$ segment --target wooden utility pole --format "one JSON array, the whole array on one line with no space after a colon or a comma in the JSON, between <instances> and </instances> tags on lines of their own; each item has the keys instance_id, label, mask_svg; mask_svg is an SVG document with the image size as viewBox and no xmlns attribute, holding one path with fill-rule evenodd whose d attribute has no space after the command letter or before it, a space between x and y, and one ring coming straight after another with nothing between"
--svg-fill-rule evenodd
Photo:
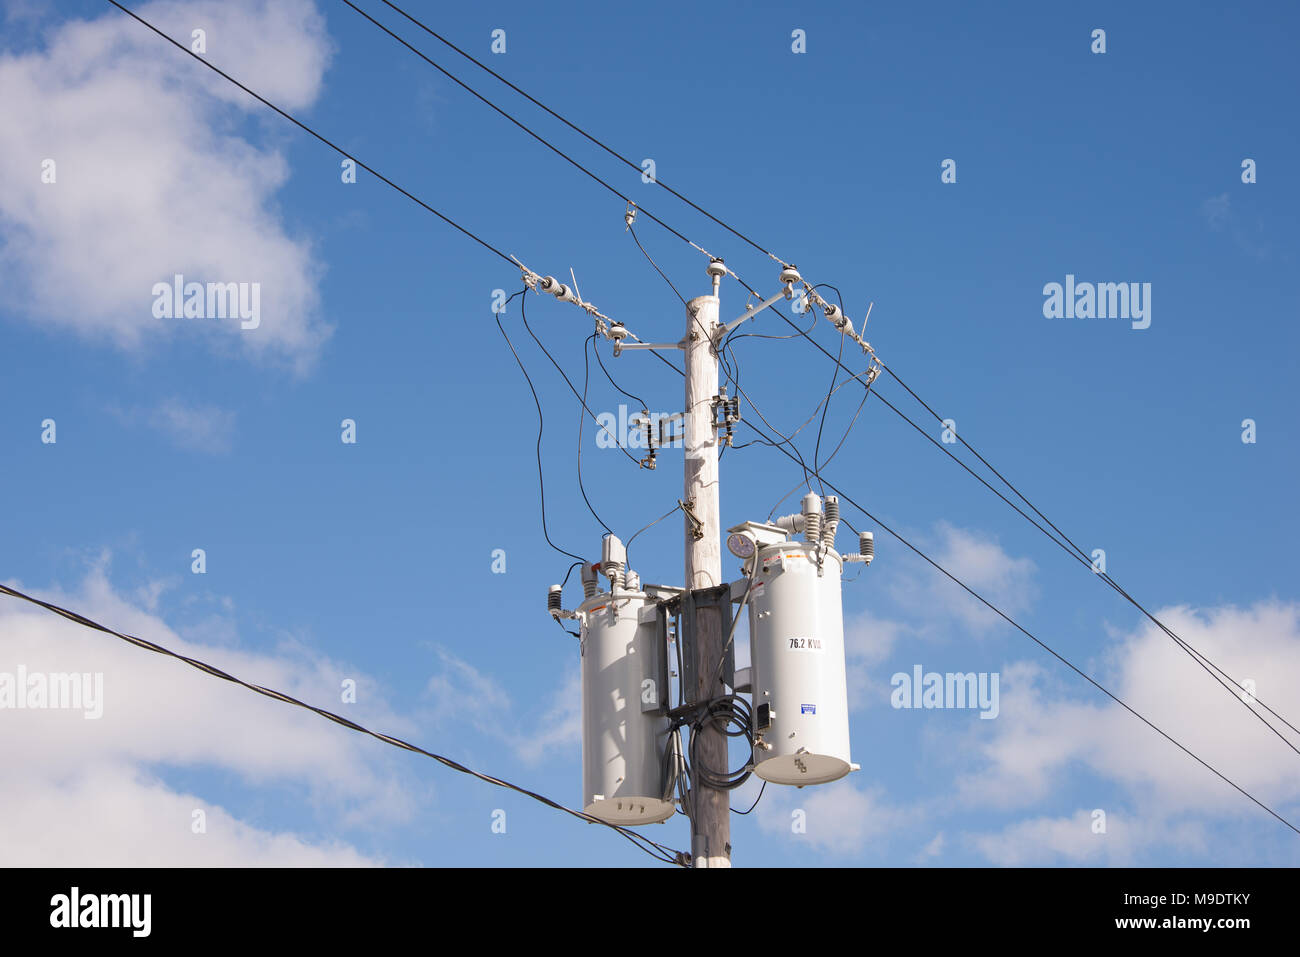
<instances>
[{"instance_id":1,"label":"wooden utility pole","mask_svg":"<svg viewBox=\"0 0 1300 957\"><path fill-rule=\"evenodd\" d=\"M684 500L690 511L685 517L685 582L688 589L710 588L722 584L718 454L718 442L714 401L718 393L719 363L714 341L719 319L719 283L726 270L716 259L708 268L713 284L713 294L692 299L687 305L687 329L684 342L685 368ZM730 792L706 786L697 773L691 787L692 855L694 867L730 867ZM718 675L724 640L721 609L715 605L698 608L694 644L697 701L705 702L724 692ZM727 736L710 722L697 732L700 739L692 744L697 761L718 775L726 772L728 765Z\"/></svg>"}]
</instances>

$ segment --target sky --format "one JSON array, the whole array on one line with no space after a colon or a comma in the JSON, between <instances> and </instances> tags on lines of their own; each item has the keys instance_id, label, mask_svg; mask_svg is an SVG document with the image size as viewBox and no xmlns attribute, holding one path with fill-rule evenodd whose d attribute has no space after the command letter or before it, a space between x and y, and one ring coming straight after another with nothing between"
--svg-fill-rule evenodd
<instances>
[{"instance_id":1,"label":"sky","mask_svg":"<svg viewBox=\"0 0 1300 957\"><path fill-rule=\"evenodd\" d=\"M572 805L582 803L577 644L545 615L544 594L571 564L542 534L534 399L492 316L493 299L521 290L520 272L362 169L347 183L340 156L105 2L9 0L0 29L0 581ZM889 366L1143 605L1293 724L1300 725L1300 636L1295 483L1297 185L1293 5L1048 5L669 3L650 8L512 3L409 5L437 31L785 261L839 290L848 313ZM854 774L804 791L769 784L753 813L731 819L736 866L1296 866L1300 837L949 582L882 529L846 505L845 518L875 532L876 560L843 590ZM0 672L103 674L101 711L0 709L0 864L650 866L619 836L11 599L0 600ZM336 0L167 0L129 6L206 59L465 228L544 275L576 276L581 296L649 342L681 338L685 310L624 228L625 204ZM1292 823L1300 823L1300 759L1153 625L882 404L869 399L824 476L1151 721ZM664 449L653 472L596 443L597 429L524 327L518 297L500 317L538 391L547 529L556 546L595 560L605 523L626 541L681 496L681 451ZM356 3L637 202L637 237L685 299L710 292L704 255L648 218L653 213L769 297L779 290L778 264L553 119L374 0ZM736 339L744 390L774 428L793 432L826 396L835 366L803 339ZM729 449L721 462L722 526L763 519L804 472L771 447ZM895 674L997 675L998 713L894 707ZM591 321L575 307L529 293L528 324L580 389ZM258 284L245 319L168 316L154 287L185 281ZM599 342L604 366L655 413L681 411L681 380L646 353L613 354ZM1144 318L1051 316L1051 284L1136 283ZM632 552L643 581L681 583L683 525L676 514L639 536ZM888 375L874 386L952 453L980 465ZM862 393L849 386L830 402L821 457L848 430ZM588 403L596 413L638 412L591 362ZM643 829L660 844L689 848L684 817ZM723 320L742 315L749 294L729 276L720 288ZM771 310L745 331L790 334ZM819 319L813 336L835 354L837 331ZM753 779L732 795L742 811L759 795ZM811 457L817 422L795 440Z\"/></svg>"}]
</instances>

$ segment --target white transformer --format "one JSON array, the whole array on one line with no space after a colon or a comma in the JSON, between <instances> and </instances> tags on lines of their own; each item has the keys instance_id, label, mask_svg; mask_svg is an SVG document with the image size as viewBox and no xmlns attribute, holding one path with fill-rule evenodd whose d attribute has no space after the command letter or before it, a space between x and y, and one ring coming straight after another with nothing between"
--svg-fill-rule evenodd
<instances>
[{"instance_id":1,"label":"white transformer","mask_svg":"<svg viewBox=\"0 0 1300 957\"><path fill-rule=\"evenodd\" d=\"M804 499L804 513L779 519L776 525L749 523L732 529L728 547L745 560L745 571L750 575L748 600L752 667L751 680L755 738L754 773L772 783L801 786L835 781L858 767L851 762L844 639L841 599L841 577L844 561L863 561L863 556L841 556L834 548L835 529L838 523L838 503L830 498L824 523L818 496L810 495ZM793 531L804 531L803 541L789 538Z\"/></svg>"},{"instance_id":2,"label":"white transformer","mask_svg":"<svg viewBox=\"0 0 1300 957\"><path fill-rule=\"evenodd\" d=\"M630 826L664 821L675 813L668 787L668 720L663 711L659 651L663 638L656 603L643 592L625 589L614 583L610 592L595 593L579 606L582 652L581 668L584 807L586 813L611 823Z\"/></svg>"}]
</instances>

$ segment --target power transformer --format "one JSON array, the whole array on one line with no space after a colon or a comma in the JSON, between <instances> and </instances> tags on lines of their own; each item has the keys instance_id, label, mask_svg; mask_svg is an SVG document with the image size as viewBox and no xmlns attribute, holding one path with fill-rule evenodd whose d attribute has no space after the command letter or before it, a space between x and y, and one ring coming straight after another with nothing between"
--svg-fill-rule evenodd
<instances>
[{"instance_id":1,"label":"power transformer","mask_svg":"<svg viewBox=\"0 0 1300 957\"><path fill-rule=\"evenodd\" d=\"M727 547L744 560L750 632L755 775L773 783L801 786L831 782L858 768L851 760L844 637L841 598L841 578L845 561L869 562L874 547L867 532L860 541L860 554L842 556L833 548L838 519L838 500L828 497L825 515L818 496L810 493L803 501L803 512L780 519L774 524L746 523L731 529ZM802 540L791 537L802 531Z\"/></svg>"},{"instance_id":2,"label":"power transformer","mask_svg":"<svg viewBox=\"0 0 1300 957\"><path fill-rule=\"evenodd\" d=\"M625 571L625 552L619 540L609 535L604 542L602 563L583 567L584 600L574 613L561 611L556 585L552 590L551 608L554 616L574 618L580 621L583 802L585 812L607 822L630 826L661 822L672 816L672 758L665 704L664 651L667 625L661 604L641 589L636 575ZM597 570L608 576L608 590L599 590Z\"/></svg>"}]
</instances>

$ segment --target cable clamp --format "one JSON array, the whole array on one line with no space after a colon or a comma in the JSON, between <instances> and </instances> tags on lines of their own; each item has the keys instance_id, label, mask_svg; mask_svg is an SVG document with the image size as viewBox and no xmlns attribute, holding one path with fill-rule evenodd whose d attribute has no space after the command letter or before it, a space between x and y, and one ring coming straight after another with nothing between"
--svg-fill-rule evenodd
<instances>
[{"instance_id":1,"label":"cable clamp","mask_svg":"<svg viewBox=\"0 0 1300 957\"><path fill-rule=\"evenodd\" d=\"M698 541L704 537L704 523L693 512L694 504L694 500L684 501L679 498L678 503L687 519L691 522L692 526L691 533L693 539Z\"/></svg>"}]
</instances>

